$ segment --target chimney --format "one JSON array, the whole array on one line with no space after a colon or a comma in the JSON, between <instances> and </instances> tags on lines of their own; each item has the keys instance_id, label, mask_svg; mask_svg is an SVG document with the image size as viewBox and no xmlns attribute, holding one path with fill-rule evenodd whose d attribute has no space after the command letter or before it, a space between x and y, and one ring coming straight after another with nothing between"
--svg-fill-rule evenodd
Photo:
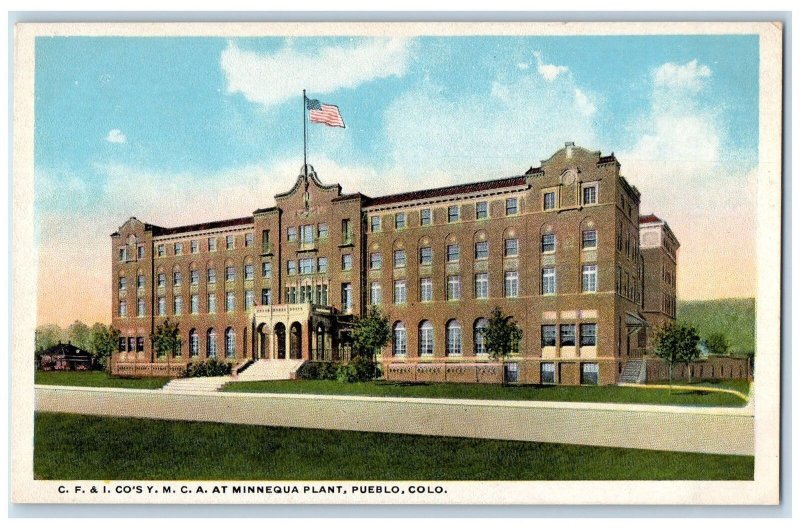
<instances>
[{"instance_id":1,"label":"chimney","mask_svg":"<svg viewBox=\"0 0 800 529\"><path fill-rule=\"evenodd\" d=\"M575 144L574 143L574 142L569 141L571 142L565 142L566 154L566 156L568 159L572 157L572 151Z\"/></svg>"}]
</instances>

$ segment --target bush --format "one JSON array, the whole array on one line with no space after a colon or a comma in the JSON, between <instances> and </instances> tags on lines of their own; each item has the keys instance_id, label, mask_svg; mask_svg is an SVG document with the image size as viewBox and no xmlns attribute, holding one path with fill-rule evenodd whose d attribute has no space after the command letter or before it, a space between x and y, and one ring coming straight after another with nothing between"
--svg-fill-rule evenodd
<instances>
[{"instance_id":1,"label":"bush","mask_svg":"<svg viewBox=\"0 0 800 529\"><path fill-rule=\"evenodd\" d=\"M362 382L372 380L380 376L380 370L377 364L370 359L359 356L352 359L349 363L338 366L336 373L336 381L349 383L358 382Z\"/></svg>"},{"instance_id":2,"label":"bush","mask_svg":"<svg viewBox=\"0 0 800 529\"><path fill-rule=\"evenodd\" d=\"M301 366L297 374L299 379L310 380L336 380L337 376L337 365L332 362L323 361L319 362L307 362Z\"/></svg>"},{"instance_id":3,"label":"bush","mask_svg":"<svg viewBox=\"0 0 800 529\"><path fill-rule=\"evenodd\" d=\"M188 364L184 373L183 377L208 377L229 375L232 370L232 364L225 361L213 358L202 361L198 361Z\"/></svg>"}]
</instances>

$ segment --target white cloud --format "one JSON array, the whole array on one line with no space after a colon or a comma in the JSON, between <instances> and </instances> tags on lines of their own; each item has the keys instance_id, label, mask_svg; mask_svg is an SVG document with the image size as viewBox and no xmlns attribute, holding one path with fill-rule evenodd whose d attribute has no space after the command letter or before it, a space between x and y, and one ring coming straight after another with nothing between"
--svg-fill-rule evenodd
<instances>
[{"instance_id":1,"label":"white cloud","mask_svg":"<svg viewBox=\"0 0 800 529\"><path fill-rule=\"evenodd\" d=\"M530 65L529 63L518 63L517 66L517 68L521 70L525 70L529 69Z\"/></svg>"},{"instance_id":2,"label":"white cloud","mask_svg":"<svg viewBox=\"0 0 800 529\"><path fill-rule=\"evenodd\" d=\"M536 60L538 72L548 81L554 81L560 74L565 74L569 71L568 67L557 65L544 63L541 57L541 53L537 51L533 53Z\"/></svg>"},{"instance_id":3,"label":"white cloud","mask_svg":"<svg viewBox=\"0 0 800 529\"><path fill-rule=\"evenodd\" d=\"M227 78L227 91L231 93L241 93L250 101L269 107L279 104L291 98L299 96L304 88L312 95L328 93L341 88L354 88L370 80L405 75L411 54L408 40L399 38L386 39L370 39L348 47L338 46L323 47L309 54L295 50L291 43L274 53L260 53L241 49L232 41L221 55L221 66Z\"/></svg>"},{"instance_id":4,"label":"white cloud","mask_svg":"<svg viewBox=\"0 0 800 529\"><path fill-rule=\"evenodd\" d=\"M120 129L111 129L105 138L105 141L112 143L123 144L121 143L126 143L127 139Z\"/></svg>"},{"instance_id":5,"label":"white cloud","mask_svg":"<svg viewBox=\"0 0 800 529\"><path fill-rule=\"evenodd\" d=\"M596 107L594 103L588 95L584 91L579 88L574 89L575 102L578 108L583 114L587 115L591 115L595 113Z\"/></svg>"},{"instance_id":6,"label":"white cloud","mask_svg":"<svg viewBox=\"0 0 800 529\"><path fill-rule=\"evenodd\" d=\"M711 77L711 71L709 67L701 64L695 59L685 64L667 63L660 65L653 73L653 79L655 87L662 87L670 89L684 89L696 92L702 88L705 80Z\"/></svg>"}]
</instances>

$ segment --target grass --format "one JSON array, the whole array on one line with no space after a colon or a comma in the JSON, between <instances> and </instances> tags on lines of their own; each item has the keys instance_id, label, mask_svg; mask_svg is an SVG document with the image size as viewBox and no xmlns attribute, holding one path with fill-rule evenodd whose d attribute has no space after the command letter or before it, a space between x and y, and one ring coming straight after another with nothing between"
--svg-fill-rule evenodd
<instances>
[{"instance_id":1,"label":"grass","mask_svg":"<svg viewBox=\"0 0 800 529\"><path fill-rule=\"evenodd\" d=\"M37 412L35 419L34 456L34 475L36 479L153 480L264 480L642 480L753 480L754 457L678 453L672 452L540 443L304 429L124 418L111 418Z\"/></svg>"},{"instance_id":2,"label":"grass","mask_svg":"<svg viewBox=\"0 0 800 529\"><path fill-rule=\"evenodd\" d=\"M103 371L35 371L35 384L46 385L69 386L150 389L159 389L171 379L159 377L136 378L114 377Z\"/></svg>"},{"instance_id":3,"label":"grass","mask_svg":"<svg viewBox=\"0 0 800 529\"><path fill-rule=\"evenodd\" d=\"M723 333L727 338L730 345L730 352L734 354L746 354L755 351L755 300L750 297L740 299L728 299L693 301L679 301L677 305L677 319L696 328L701 338L705 338L714 333Z\"/></svg>"},{"instance_id":4,"label":"grass","mask_svg":"<svg viewBox=\"0 0 800 529\"><path fill-rule=\"evenodd\" d=\"M489 384L441 383L419 383L379 381L358 383L342 383L335 381L305 380L290 380L286 381L236 382L226 385L222 391L243 392L292 393L299 394L440 398L474 399L588 402L683 405L696 406L731 406L740 407L747 404L735 395L702 391L649 389L613 386L561 386L539 385L504 386ZM695 384L700 388L705 384L715 387L728 387L747 393L748 381L727 381L719 382L707 381Z\"/></svg>"}]
</instances>

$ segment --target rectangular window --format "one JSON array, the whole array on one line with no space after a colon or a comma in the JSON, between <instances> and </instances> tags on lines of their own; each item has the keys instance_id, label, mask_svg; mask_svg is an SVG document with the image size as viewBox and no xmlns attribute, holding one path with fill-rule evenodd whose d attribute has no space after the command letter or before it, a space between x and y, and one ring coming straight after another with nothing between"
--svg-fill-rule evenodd
<instances>
[{"instance_id":1,"label":"rectangular window","mask_svg":"<svg viewBox=\"0 0 800 529\"><path fill-rule=\"evenodd\" d=\"M556 209L556 196L555 192L546 192L543 196L543 207L544 211Z\"/></svg>"},{"instance_id":2,"label":"rectangular window","mask_svg":"<svg viewBox=\"0 0 800 529\"><path fill-rule=\"evenodd\" d=\"M349 244L353 242L353 236L352 227L350 219L342 219L342 242L345 244Z\"/></svg>"},{"instance_id":3,"label":"rectangular window","mask_svg":"<svg viewBox=\"0 0 800 529\"><path fill-rule=\"evenodd\" d=\"M253 264L246 264L244 267L244 279L247 280L253 280L254 276Z\"/></svg>"},{"instance_id":4,"label":"rectangular window","mask_svg":"<svg viewBox=\"0 0 800 529\"><path fill-rule=\"evenodd\" d=\"M447 281L447 300L459 300L461 296L461 283L460 276L454 275L452 276L448 276Z\"/></svg>"},{"instance_id":5,"label":"rectangular window","mask_svg":"<svg viewBox=\"0 0 800 529\"><path fill-rule=\"evenodd\" d=\"M286 290L286 302L289 304L294 304L297 302L296 293L296 287L287 287Z\"/></svg>"},{"instance_id":6,"label":"rectangular window","mask_svg":"<svg viewBox=\"0 0 800 529\"><path fill-rule=\"evenodd\" d=\"M145 314L145 301L143 298L139 298L138 300L137 298L137 316L141 317L146 315Z\"/></svg>"},{"instance_id":7,"label":"rectangular window","mask_svg":"<svg viewBox=\"0 0 800 529\"><path fill-rule=\"evenodd\" d=\"M245 247L252 247L254 239L253 233L246 233L245 236Z\"/></svg>"},{"instance_id":8,"label":"rectangular window","mask_svg":"<svg viewBox=\"0 0 800 529\"><path fill-rule=\"evenodd\" d=\"M597 183L584 185L582 192L582 205L592 205L597 204Z\"/></svg>"},{"instance_id":9,"label":"rectangular window","mask_svg":"<svg viewBox=\"0 0 800 529\"><path fill-rule=\"evenodd\" d=\"M504 257L518 257L518 239L506 239L504 242Z\"/></svg>"},{"instance_id":10,"label":"rectangular window","mask_svg":"<svg viewBox=\"0 0 800 529\"><path fill-rule=\"evenodd\" d=\"M270 230L262 230L262 253L267 253L271 251L270 244Z\"/></svg>"},{"instance_id":11,"label":"rectangular window","mask_svg":"<svg viewBox=\"0 0 800 529\"><path fill-rule=\"evenodd\" d=\"M556 325L541 325L541 347L552 347L556 346Z\"/></svg>"},{"instance_id":12,"label":"rectangular window","mask_svg":"<svg viewBox=\"0 0 800 529\"><path fill-rule=\"evenodd\" d=\"M271 289L267 288L263 288L265 289L262 289L261 300L262 305L271 305L272 298L271 297Z\"/></svg>"},{"instance_id":13,"label":"rectangular window","mask_svg":"<svg viewBox=\"0 0 800 529\"><path fill-rule=\"evenodd\" d=\"M489 253L489 245L488 241L480 241L475 243L475 257L474 255L475 260L484 260L488 259Z\"/></svg>"},{"instance_id":14,"label":"rectangular window","mask_svg":"<svg viewBox=\"0 0 800 529\"><path fill-rule=\"evenodd\" d=\"M159 272L157 276L157 286L160 288L164 288L166 285L166 274L162 272Z\"/></svg>"},{"instance_id":15,"label":"rectangular window","mask_svg":"<svg viewBox=\"0 0 800 529\"><path fill-rule=\"evenodd\" d=\"M137 248L137 258L139 259L143 259L145 256L145 249L144 245L139 245Z\"/></svg>"},{"instance_id":16,"label":"rectangular window","mask_svg":"<svg viewBox=\"0 0 800 529\"><path fill-rule=\"evenodd\" d=\"M487 299L489 296L489 284L488 273L479 273L475 275L475 299Z\"/></svg>"},{"instance_id":17,"label":"rectangular window","mask_svg":"<svg viewBox=\"0 0 800 529\"><path fill-rule=\"evenodd\" d=\"M353 259L352 258L352 254L343 254L342 257L342 270L344 271L348 271L352 270Z\"/></svg>"},{"instance_id":18,"label":"rectangular window","mask_svg":"<svg viewBox=\"0 0 800 529\"><path fill-rule=\"evenodd\" d=\"M269 262L262 262L262 277L267 278L271 278L272 274L272 264Z\"/></svg>"},{"instance_id":19,"label":"rectangular window","mask_svg":"<svg viewBox=\"0 0 800 529\"><path fill-rule=\"evenodd\" d=\"M518 198L507 198L505 204L506 214L507 216L516 215L518 212Z\"/></svg>"},{"instance_id":20,"label":"rectangular window","mask_svg":"<svg viewBox=\"0 0 800 529\"><path fill-rule=\"evenodd\" d=\"M247 310L251 309L254 305L254 291L250 290L246 290L248 291L245 291L245 310Z\"/></svg>"},{"instance_id":21,"label":"rectangular window","mask_svg":"<svg viewBox=\"0 0 800 529\"><path fill-rule=\"evenodd\" d=\"M192 285L196 285L199 284L199 271L197 270L191 270L190 273L190 281Z\"/></svg>"},{"instance_id":22,"label":"rectangular window","mask_svg":"<svg viewBox=\"0 0 800 529\"><path fill-rule=\"evenodd\" d=\"M233 235L229 235L227 236L226 237L226 249L229 250L233 250L234 248L234 242L235 240Z\"/></svg>"},{"instance_id":23,"label":"rectangular window","mask_svg":"<svg viewBox=\"0 0 800 529\"><path fill-rule=\"evenodd\" d=\"M555 364L551 362L545 362L541 364L541 384L556 384L555 375Z\"/></svg>"},{"instance_id":24,"label":"rectangular window","mask_svg":"<svg viewBox=\"0 0 800 529\"><path fill-rule=\"evenodd\" d=\"M225 278L226 282L231 282L235 280L235 267L233 266L226 266L225 269Z\"/></svg>"},{"instance_id":25,"label":"rectangular window","mask_svg":"<svg viewBox=\"0 0 800 529\"><path fill-rule=\"evenodd\" d=\"M596 323L584 323L580 325L580 346L596 346L596 333L597 327Z\"/></svg>"},{"instance_id":26,"label":"rectangular window","mask_svg":"<svg viewBox=\"0 0 800 529\"><path fill-rule=\"evenodd\" d=\"M581 363L581 384L593 385L597 385L599 381L599 369L597 363Z\"/></svg>"},{"instance_id":27,"label":"rectangular window","mask_svg":"<svg viewBox=\"0 0 800 529\"><path fill-rule=\"evenodd\" d=\"M133 352L135 349L136 338L134 337L128 337L128 351L129 351Z\"/></svg>"},{"instance_id":28,"label":"rectangular window","mask_svg":"<svg viewBox=\"0 0 800 529\"><path fill-rule=\"evenodd\" d=\"M560 327L560 346L575 346L575 324L561 324Z\"/></svg>"},{"instance_id":29,"label":"rectangular window","mask_svg":"<svg viewBox=\"0 0 800 529\"><path fill-rule=\"evenodd\" d=\"M370 230L372 233L376 233L381 231L381 217L377 215L370 217Z\"/></svg>"},{"instance_id":30,"label":"rectangular window","mask_svg":"<svg viewBox=\"0 0 800 529\"><path fill-rule=\"evenodd\" d=\"M175 316L180 316L182 313L182 297L180 296L176 296L173 301L173 312Z\"/></svg>"},{"instance_id":31,"label":"rectangular window","mask_svg":"<svg viewBox=\"0 0 800 529\"><path fill-rule=\"evenodd\" d=\"M394 282L394 303L399 304L406 303L407 299L407 293L406 284L405 280L398 280Z\"/></svg>"},{"instance_id":32,"label":"rectangular window","mask_svg":"<svg viewBox=\"0 0 800 529\"><path fill-rule=\"evenodd\" d=\"M190 253L195 254L199 252L199 245L197 241L198 240L191 240L190 243Z\"/></svg>"},{"instance_id":33,"label":"rectangular window","mask_svg":"<svg viewBox=\"0 0 800 529\"><path fill-rule=\"evenodd\" d=\"M293 242L297 240L297 228L295 227L288 227L287 230L287 241L289 242Z\"/></svg>"},{"instance_id":34,"label":"rectangular window","mask_svg":"<svg viewBox=\"0 0 800 529\"><path fill-rule=\"evenodd\" d=\"M301 238L301 244L305 245L309 245L313 244L314 226L312 225L303 225L300 232Z\"/></svg>"},{"instance_id":35,"label":"rectangular window","mask_svg":"<svg viewBox=\"0 0 800 529\"><path fill-rule=\"evenodd\" d=\"M145 287L145 279L144 275L139 274L138 276L137 274L137 288L140 289Z\"/></svg>"},{"instance_id":36,"label":"rectangular window","mask_svg":"<svg viewBox=\"0 0 800 529\"><path fill-rule=\"evenodd\" d=\"M158 299L158 315L161 316L165 316L166 314L166 298L163 296L159 296Z\"/></svg>"},{"instance_id":37,"label":"rectangular window","mask_svg":"<svg viewBox=\"0 0 800 529\"><path fill-rule=\"evenodd\" d=\"M182 276L180 271L176 271L174 272L173 273L173 286L180 286L182 282Z\"/></svg>"},{"instance_id":38,"label":"rectangular window","mask_svg":"<svg viewBox=\"0 0 800 529\"><path fill-rule=\"evenodd\" d=\"M190 300L190 309L192 314L196 314L199 313L199 295L197 294L192 294Z\"/></svg>"},{"instance_id":39,"label":"rectangular window","mask_svg":"<svg viewBox=\"0 0 800 529\"><path fill-rule=\"evenodd\" d=\"M370 270L380 270L382 267L382 254L377 252L370 254Z\"/></svg>"},{"instance_id":40,"label":"rectangular window","mask_svg":"<svg viewBox=\"0 0 800 529\"><path fill-rule=\"evenodd\" d=\"M395 250L393 255L394 259L394 268L406 268L406 254L405 250Z\"/></svg>"},{"instance_id":41,"label":"rectangular window","mask_svg":"<svg viewBox=\"0 0 800 529\"><path fill-rule=\"evenodd\" d=\"M325 257L320 257L317 262L318 272L319 273L327 273L328 269L328 259Z\"/></svg>"},{"instance_id":42,"label":"rectangular window","mask_svg":"<svg viewBox=\"0 0 800 529\"><path fill-rule=\"evenodd\" d=\"M329 231L328 224L326 223L320 223L322 224L318 224L318 238L321 239L327 239L329 235Z\"/></svg>"},{"instance_id":43,"label":"rectangular window","mask_svg":"<svg viewBox=\"0 0 800 529\"><path fill-rule=\"evenodd\" d=\"M343 283L341 292L342 300L342 307L344 312L350 312L352 309L352 283Z\"/></svg>"},{"instance_id":44,"label":"rectangular window","mask_svg":"<svg viewBox=\"0 0 800 529\"><path fill-rule=\"evenodd\" d=\"M433 300L432 278L420 278L420 302L429 302Z\"/></svg>"},{"instance_id":45,"label":"rectangular window","mask_svg":"<svg viewBox=\"0 0 800 529\"><path fill-rule=\"evenodd\" d=\"M505 290L505 297L510 298L514 298L518 297L519 293L519 286L518 271L506 271L504 284Z\"/></svg>"},{"instance_id":46,"label":"rectangular window","mask_svg":"<svg viewBox=\"0 0 800 529\"><path fill-rule=\"evenodd\" d=\"M427 226L431 225L432 221L431 209L422 209L420 212L420 226Z\"/></svg>"},{"instance_id":47,"label":"rectangular window","mask_svg":"<svg viewBox=\"0 0 800 529\"><path fill-rule=\"evenodd\" d=\"M120 337L118 341L118 350L122 352L126 351L126 345L127 341L125 337Z\"/></svg>"},{"instance_id":48,"label":"rectangular window","mask_svg":"<svg viewBox=\"0 0 800 529\"><path fill-rule=\"evenodd\" d=\"M447 245L447 262L458 262L460 258L460 247L457 245Z\"/></svg>"},{"instance_id":49,"label":"rectangular window","mask_svg":"<svg viewBox=\"0 0 800 529\"><path fill-rule=\"evenodd\" d=\"M177 257L177 255L182 255L183 251L183 247L182 243L178 242L174 243L174 253Z\"/></svg>"},{"instance_id":50,"label":"rectangular window","mask_svg":"<svg viewBox=\"0 0 800 529\"><path fill-rule=\"evenodd\" d=\"M482 220L488 218L488 203L484 201L476 203L476 220Z\"/></svg>"},{"instance_id":51,"label":"rectangular window","mask_svg":"<svg viewBox=\"0 0 800 529\"><path fill-rule=\"evenodd\" d=\"M597 264L593 264L589 265L582 265L582 292L597 292Z\"/></svg>"},{"instance_id":52,"label":"rectangular window","mask_svg":"<svg viewBox=\"0 0 800 529\"><path fill-rule=\"evenodd\" d=\"M421 247L420 250L420 265L432 265L432 247Z\"/></svg>"},{"instance_id":53,"label":"rectangular window","mask_svg":"<svg viewBox=\"0 0 800 529\"><path fill-rule=\"evenodd\" d=\"M395 228L397 230L404 229L406 226L406 214L404 213L396 213L394 218Z\"/></svg>"},{"instance_id":54,"label":"rectangular window","mask_svg":"<svg viewBox=\"0 0 800 529\"><path fill-rule=\"evenodd\" d=\"M370 286L370 305L381 305L381 286L379 282L372 282Z\"/></svg>"},{"instance_id":55,"label":"rectangular window","mask_svg":"<svg viewBox=\"0 0 800 529\"><path fill-rule=\"evenodd\" d=\"M165 245L163 244L159 244L157 247L157 256L160 257L164 257L166 254L165 249Z\"/></svg>"},{"instance_id":56,"label":"rectangular window","mask_svg":"<svg viewBox=\"0 0 800 529\"><path fill-rule=\"evenodd\" d=\"M212 237L211 237L207 239L208 249L208 251L212 252L217 250L217 242L216 238Z\"/></svg>"},{"instance_id":57,"label":"rectangular window","mask_svg":"<svg viewBox=\"0 0 800 529\"><path fill-rule=\"evenodd\" d=\"M318 305L328 306L328 286L323 284L324 285L317 285L317 289Z\"/></svg>"},{"instance_id":58,"label":"rectangular window","mask_svg":"<svg viewBox=\"0 0 800 529\"><path fill-rule=\"evenodd\" d=\"M119 248L119 262L123 262L127 261L127 247L123 247Z\"/></svg>"},{"instance_id":59,"label":"rectangular window","mask_svg":"<svg viewBox=\"0 0 800 529\"><path fill-rule=\"evenodd\" d=\"M459 206L449 206L448 209L448 222L451 223L457 222L459 220L460 214Z\"/></svg>"},{"instance_id":60,"label":"rectangular window","mask_svg":"<svg viewBox=\"0 0 800 529\"><path fill-rule=\"evenodd\" d=\"M547 295L556 293L556 275L554 267L546 267L542 269L542 294Z\"/></svg>"},{"instance_id":61,"label":"rectangular window","mask_svg":"<svg viewBox=\"0 0 800 529\"><path fill-rule=\"evenodd\" d=\"M126 317L127 315L127 303L124 299L119 302L119 308L118 313L119 317Z\"/></svg>"},{"instance_id":62,"label":"rectangular window","mask_svg":"<svg viewBox=\"0 0 800 529\"><path fill-rule=\"evenodd\" d=\"M226 311L229 312L233 312L235 309L235 294L233 291L230 291L226 292Z\"/></svg>"},{"instance_id":63,"label":"rectangular window","mask_svg":"<svg viewBox=\"0 0 800 529\"><path fill-rule=\"evenodd\" d=\"M299 260L299 268L300 274L305 275L313 274L315 270L314 263L314 258L303 258Z\"/></svg>"},{"instance_id":64,"label":"rectangular window","mask_svg":"<svg viewBox=\"0 0 800 529\"><path fill-rule=\"evenodd\" d=\"M287 261L287 275L291 276L296 275L297 271L297 265L296 261L292 260L288 260L290 261Z\"/></svg>"},{"instance_id":65,"label":"rectangular window","mask_svg":"<svg viewBox=\"0 0 800 529\"><path fill-rule=\"evenodd\" d=\"M207 272L207 282L210 284L215 284L216 282L216 270L213 268L209 268Z\"/></svg>"},{"instance_id":66,"label":"rectangular window","mask_svg":"<svg viewBox=\"0 0 800 529\"><path fill-rule=\"evenodd\" d=\"M543 253L550 253L555 252L556 239L554 234L544 234L542 238L541 248Z\"/></svg>"},{"instance_id":67,"label":"rectangular window","mask_svg":"<svg viewBox=\"0 0 800 529\"><path fill-rule=\"evenodd\" d=\"M144 350L144 337L137 337L136 340L136 351L139 352L143 352Z\"/></svg>"},{"instance_id":68,"label":"rectangular window","mask_svg":"<svg viewBox=\"0 0 800 529\"><path fill-rule=\"evenodd\" d=\"M209 293L207 296L207 307L208 313L215 313L216 311L216 294L214 293Z\"/></svg>"},{"instance_id":69,"label":"rectangular window","mask_svg":"<svg viewBox=\"0 0 800 529\"><path fill-rule=\"evenodd\" d=\"M118 289L121 290L126 290L127 285L127 281L125 277L120 277L118 280Z\"/></svg>"},{"instance_id":70,"label":"rectangular window","mask_svg":"<svg viewBox=\"0 0 800 529\"><path fill-rule=\"evenodd\" d=\"M593 249L597 247L597 234L596 230L584 230L582 233L582 248L587 249Z\"/></svg>"}]
</instances>

